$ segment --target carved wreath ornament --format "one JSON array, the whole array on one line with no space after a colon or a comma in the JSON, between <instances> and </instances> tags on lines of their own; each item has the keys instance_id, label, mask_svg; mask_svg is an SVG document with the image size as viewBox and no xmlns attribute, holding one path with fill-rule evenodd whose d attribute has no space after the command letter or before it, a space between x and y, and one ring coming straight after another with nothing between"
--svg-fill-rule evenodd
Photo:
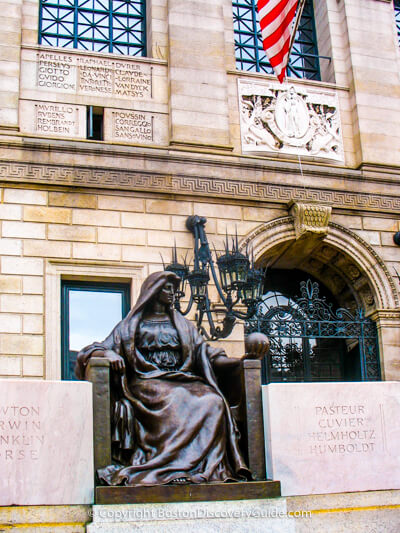
<instances>
[{"instance_id":1,"label":"carved wreath ornament","mask_svg":"<svg viewBox=\"0 0 400 533\"><path fill-rule=\"evenodd\" d=\"M343 146L336 94L323 92L319 94L305 89L300 92L293 85L282 88L273 84L262 85L239 82L242 147L244 151L261 151L338 160L343 161Z\"/></svg>"}]
</instances>

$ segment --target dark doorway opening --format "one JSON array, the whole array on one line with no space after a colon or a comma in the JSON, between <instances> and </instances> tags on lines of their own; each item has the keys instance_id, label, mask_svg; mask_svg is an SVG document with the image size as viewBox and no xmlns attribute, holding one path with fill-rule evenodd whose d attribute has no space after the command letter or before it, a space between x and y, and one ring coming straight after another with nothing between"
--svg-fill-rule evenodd
<instances>
[{"instance_id":1,"label":"dark doorway opening","mask_svg":"<svg viewBox=\"0 0 400 533\"><path fill-rule=\"evenodd\" d=\"M246 323L246 333L261 331L270 338L271 350L263 364L263 383L278 382L363 381L380 379L380 372L376 325L373 321L365 317L362 309L352 310L341 308L330 291L311 276L299 270L282 270L275 269L268 272L266 276L263 300L259 306L257 316Z\"/></svg>"}]
</instances>

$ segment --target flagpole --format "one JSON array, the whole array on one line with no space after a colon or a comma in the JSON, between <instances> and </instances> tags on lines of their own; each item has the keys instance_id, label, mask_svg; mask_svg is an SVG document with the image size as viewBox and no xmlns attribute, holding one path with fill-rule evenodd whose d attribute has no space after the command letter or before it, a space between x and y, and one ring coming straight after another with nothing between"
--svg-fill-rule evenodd
<instances>
[{"instance_id":1,"label":"flagpole","mask_svg":"<svg viewBox=\"0 0 400 533\"><path fill-rule=\"evenodd\" d=\"M297 30L299 25L306 0L299 0L299 5L297 10L292 33L289 45L287 64L289 64L289 60L291 51L295 38ZM300 150L298 146L298 153L297 153L300 172L301 174L301 180L303 181L304 193L304 201L307 197L307 190L304 182L304 178L301 160ZM285 76L285 81L287 81L287 76Z\"/></svg>"},{"instance_id":2,"label":"flagpole","mask_svg":"<svg viewBox=\"0 0 400 533\"><path fill-rule=\"evenodd\" d=\"M288 63L289 61L290 53L294 42L296 33L299 25L302 14L305 4L306 0L299 0L299 6L297 10L293 30L290 41L289 46L288 59Z\"/></svg>"}]
</instances>

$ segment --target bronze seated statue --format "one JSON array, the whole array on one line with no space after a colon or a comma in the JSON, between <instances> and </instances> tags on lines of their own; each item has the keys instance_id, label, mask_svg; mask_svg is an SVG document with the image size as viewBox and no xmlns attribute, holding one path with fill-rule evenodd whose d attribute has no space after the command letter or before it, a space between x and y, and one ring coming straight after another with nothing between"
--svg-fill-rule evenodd
<instances>
[{"instance_id":1,"label":"bronze seated statue","mask_svg":"<svg viewBox=\"0 0 400 533\"><path fill-rule=\"evenodd\" d=\"M219 380L234 400L239 398L241 360L227 357L224 351L207 344L194 325L173 308L174 293L179 285L179 279L173 272L157 272L150 275L144 282L136 305L103 342L95 342L78 353L76 372L78 378L85 379L85 370L92 357L102 357L110 361L112 377L113 417L112 453L114 463L97 471L101 484L125 486L240 481L251 480L251 474L243 458L239 443L240 435L229 405L220 388ZM261 334L252 344L252 351L245 357L257 359L262 357L268 349L268 339Z\"/></svg>"}]
</instances>

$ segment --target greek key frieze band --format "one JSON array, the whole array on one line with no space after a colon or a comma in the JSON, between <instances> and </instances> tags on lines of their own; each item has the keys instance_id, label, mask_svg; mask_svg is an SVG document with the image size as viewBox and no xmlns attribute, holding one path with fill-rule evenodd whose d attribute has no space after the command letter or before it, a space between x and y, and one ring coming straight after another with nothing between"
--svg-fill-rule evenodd
<instances>
[{"instance_id":1,"label":"greek key frieze band","mask_svg":"<svg viewBox=\"0 0 400 533\"><path fill-rule=\"evenodd\" d=\"M15 162L4 162L0 162L0 179L7 182L25 182L100 188L139 191L141 190L179 194L210 195L217 197L250 200L259 200L286 204L291 200L316 201L329 204L334 207L341 208L359 209L388 212L398 212L400 208L400 198L383 195L329 190L274 184L238 181L229 179L186 176L178 175L172 176L168 175L120 170L99 169L86 167L73 167Z\"/></svg>"}]
</instances>

